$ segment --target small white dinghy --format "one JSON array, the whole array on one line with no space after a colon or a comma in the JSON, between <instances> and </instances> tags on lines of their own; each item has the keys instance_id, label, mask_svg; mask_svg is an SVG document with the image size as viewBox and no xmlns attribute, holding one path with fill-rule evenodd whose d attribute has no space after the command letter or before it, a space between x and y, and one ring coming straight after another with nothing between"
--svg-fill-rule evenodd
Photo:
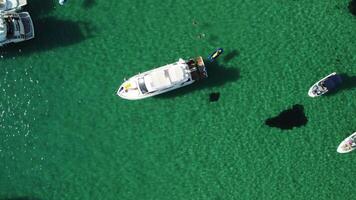
<instances>
[{"instance_id":1,"label":"small white dinghy","mask_svg":"<svg viewBox=\"0 0 356 200\"><path fill-rule=\"evenodd\" d=\"M356 149L356 132L354 132L354 133L342 141L338 147L337 150L338 153L347 153L352 151Z\"/></svg>"},{"instance_id":2,"label":"small white dinghy","mask_svg":"<svg viewBox=\"0 0 356 200\"><path fill-rule=\"evenodd\" d=\"M309 89L308 94L311 97L316 97L321 96L327 93L328 92L333 90L340 86L342 82L341 76L337 75L336 72L334 72L330 74L317 82Z\"/></svg>"},{"instance_id":3,"label":"small white dinghy","mask_svg":"<svg viewBox=\"0 0 356 200\"><path fill-rule=\"evenodd\" d=\"M21 9L23 6L27 5L27 0L0 0L0 11L4 11L17 10Z\"/></svg>"},{"instance_id":4,"label":"small white dinghy","mask_svg":"<svg viewBox=\"0 0 356 200\"><path fill-rule=\"evenodd\" d=\"M205 67L202 57L196 57L198 58L186 60L180 59L177 62L160 67L134 76L125 81L119 88L117 92L117 95L125 99L132 100L136 100L154 96L160 94L189 85L208 76Z\"/></svg>"}]
</instances>

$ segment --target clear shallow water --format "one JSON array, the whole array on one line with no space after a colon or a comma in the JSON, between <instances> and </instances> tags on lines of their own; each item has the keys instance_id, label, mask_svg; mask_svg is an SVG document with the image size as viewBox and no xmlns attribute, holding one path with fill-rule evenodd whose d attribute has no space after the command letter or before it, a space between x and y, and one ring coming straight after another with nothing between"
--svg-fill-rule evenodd
<instances>
[{"instance_id":1,"label":"clear shallow water","mask_svg":"<svg viewBox=\"0 0 356 200\"><path fill-rule=\"evenodd\" d=\"M340 155L336 153L336 145L355 130L356 88L352 87L325 98L313 99L307 97L307 90L315 81L334 71L356 76L356 47L354 38L356 31L356 19L347 10L348 1L278 1L272 2L242 1L222 1L217 4L200 1L168 1L164 3L153 1L136 2L128 1L71 1L63 8L57 2L33 0L25 10L30 12L36 27L36 39L0 49L0 82L0 199L20 197L39 199L287 199L346 199L354 190L355 154ZM209 55L217 47L223 47L226 51L215 66L208 66L209 79L199 84L157 97L133 102L120 99L115 96L115 91L125 77L183 58ZM309 121L305 127L284 131L263 125L265 120L295 104L302 104ZM219 102L210 103L208 95L213 92L220 92Z\"/></svg>"}]
</instances>

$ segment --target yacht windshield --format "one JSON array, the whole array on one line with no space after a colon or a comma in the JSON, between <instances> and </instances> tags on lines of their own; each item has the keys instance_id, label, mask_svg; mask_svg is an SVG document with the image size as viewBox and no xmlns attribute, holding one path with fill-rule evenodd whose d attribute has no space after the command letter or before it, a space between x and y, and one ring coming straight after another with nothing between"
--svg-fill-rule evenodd
<instances>
[{"instance_id":1,"label":"yacht windshield","mask_svg":"<svg viewBox=\"0 0 356 200\"><path fill-rule=\"evenodd\" d=\"M16 28L15 25L16 27L15 23L16 23L14 19L11 17L9 17L5 19L6 24L7 28L7 36L8 38L12 38L14 36L15 28Z\"/></svg>"},{"instance_id":2,"label":"yacht windshield","mask_svg":"<svg viewBox=\"0 0 356 200\"><path fill-rule=\"evenodd\" d=\"M145 84L144 77L140 77L142 78L138 78L138 81L139 87L142 93L144 94L148 92L147 88Z\"/></svg>"}]
</instances>

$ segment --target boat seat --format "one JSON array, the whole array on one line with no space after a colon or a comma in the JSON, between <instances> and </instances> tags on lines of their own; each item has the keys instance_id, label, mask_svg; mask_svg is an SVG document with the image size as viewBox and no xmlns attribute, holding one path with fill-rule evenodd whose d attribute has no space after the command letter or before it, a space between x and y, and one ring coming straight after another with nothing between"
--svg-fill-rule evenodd
<instances>
[{"instance_id":1,"label":"boat seat","mask_svg":"<svg viewBox=\"0 0 356 200\"><path fill-rule=\"evenodd\" d=\"M151 91L158 90L163 88L168 87L172 84L171 83L169 79L165 74L164 71L156 71L149 75L145 76L145 82L148 90Z\"/></svg>"},{"instance_id":2,"label":"boat seat","mask_svg":"<svg viewBox=\"0 0 356 200\"><path fill-rule=\"evenodd\" d=\"M166 71L168 71L169 79L170 79L172 83L179 82L183 80L184 80L184 73L183 69L179 66L175 66L175 67L170 68Z\"/></svg>"}]
</instances>

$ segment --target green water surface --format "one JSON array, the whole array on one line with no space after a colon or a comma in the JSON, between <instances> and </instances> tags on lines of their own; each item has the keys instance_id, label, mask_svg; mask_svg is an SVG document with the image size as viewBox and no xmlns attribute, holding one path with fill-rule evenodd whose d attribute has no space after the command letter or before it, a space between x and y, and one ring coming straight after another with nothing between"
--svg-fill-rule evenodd
<instances>
[{"instance_id":1,"label":"green water surface","mask_svg":"<svg viewBox=\"0 0 356 200\"><path fill-rule=\"evenodd\" d=\"M89 199L152 200L165 199L170 200L283 199L353 199L356 182L356 153L341 155L336 152L337 145L346 137L356 130L356 82L332 95L313 99L307 96L308 88L319 79L334 71L356 78L356 17L349 14L347 0L318 1L314 0L275 0L271 1L243 0L204 1L200 0L161 1L153 0L69 0L65 6L60 6L56 0L30 0L24 10L30 12L35 26L36 38L30 41L1 47L0 56L0 199L75 200ZM138 101L126 101L114 95L124 78L174 61L201 55L206 58L216 47L223 47L225 51L216 64L207 66L209 78L203 82L160 96ZM295 104L303 104L308 121L305 126L285 131L263 125L266 119L276 115ZM208 99L211 92L220 92L220 101L212 103Z\"/></svg>"}]
</instances>

